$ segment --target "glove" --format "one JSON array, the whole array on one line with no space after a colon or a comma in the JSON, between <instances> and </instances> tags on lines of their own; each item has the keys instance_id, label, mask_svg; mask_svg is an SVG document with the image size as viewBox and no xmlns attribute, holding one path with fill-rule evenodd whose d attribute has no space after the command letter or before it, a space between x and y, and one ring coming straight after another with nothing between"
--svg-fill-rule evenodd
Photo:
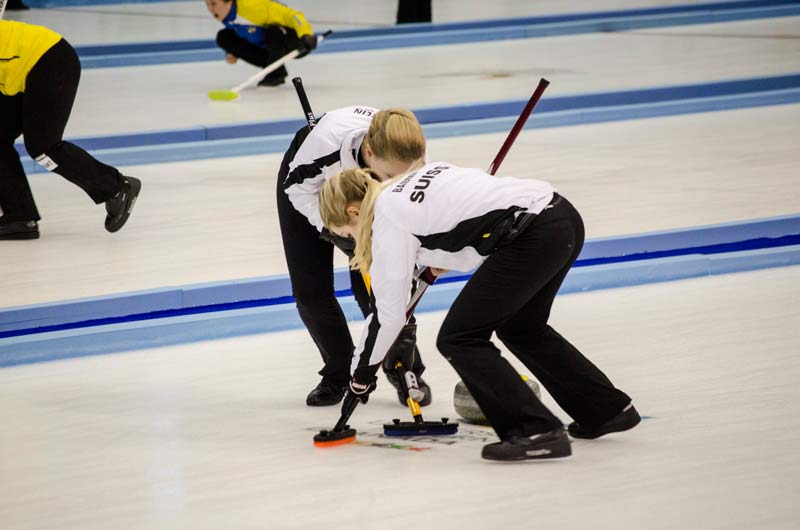
<instances>
[{"instance_id":1,"label":"glove","mask_svg":"<svg viewBox=\"0 0 800 530\"><path fill-rule=\"evenodd\" d=\"M387 372L395 370L395 364L399 361L407 370L411 370L415 362L416 340L416 336L417 324L406 324L403 328L384 359L383 364L383 370Z\"/></svg>"},{"instance_id":2,"label":"glove","mask_svg":"<svg viewBox=\"0 0 800 530\"><path fill-rule=\"evenodd\" d=\"M380 365L357 367L349 384L349 392L364 404L368 403L369 394L375 390L377 386L377 380L376 373Z\"/></svg>"},{"instance_id":3,"label":"glove","mask_svg":"<svg viewBox=\"0 0 800 530\"><path fill-rule=\"evenodd\" d=\"M298 40L297 48L300 53L297 57L298 59L303 57L307 55L316 48L317 44L317 37L312 34L302 36Z\"/></svg>"},{"instance_id":4,"label":"glove","mask_svg":"<svg viewBox=\"0 0 800 530\"><path fill-rule=\"evenodd\" d=\"M356 244L355 240L352 238L339 236L331 232L327 228L323 228L319 238L331 243L343 252L351 259L353 258Z\"/></svg>"}]
</instances>

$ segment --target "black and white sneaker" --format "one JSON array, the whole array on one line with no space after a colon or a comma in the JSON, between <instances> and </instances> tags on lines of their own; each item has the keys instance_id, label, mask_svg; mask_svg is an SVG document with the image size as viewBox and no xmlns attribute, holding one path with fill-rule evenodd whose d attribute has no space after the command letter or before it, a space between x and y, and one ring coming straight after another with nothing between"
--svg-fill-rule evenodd
<instances>
[{"instance_id":1,"label":"black and white sneaker","mask_svg":"<svg viewBox=\"0 0 800 530\"><path fill-rule=\"evenodd\" d=\"M3 218L0 218L0 240L27 240L38 239L40 235L38 229L38 223L35 221L14 221L4 222Z\"/></svg>"},{"instance_id":2,"label":"black and white sneaker","mask_svg":"<svg viewBox=\"0 0 800 530\"><path fill-rule=\"evenodd\" d=\"M518 436L513 436L505 440L483 446L482 457L489 460L510 461L559 458L571 455L571 445L568 437L562 428L558 428L551 431L526 437Z\"/></svg>"},{"instance_id":3,"label":"black and white sneaker","mask_svg":"<svg viewBox=\"0 0 800 530\"><path fill-rule=\"evenodd\" d=\"M141 181L133 177L123 176L122 189L113 197L105 202L107 214L105 222L105 227L107 231L113 233L121 229L125 224L129 217L141 189Z\"/></svg>"},{"instance_id":4,"label":"black and white sneaker","mask_svg":"<svg viewBox=\"0 0 800 530\"><path fill-rule=\"evenodd\" d=\"M568 427L568 432L573 438L586 439L595 439L607 434L626 431L631 429L640 423L641 418L638 412L631 402L618 414L612 419L593 430L584 429L576 422L572 422Z\"/></svg>"},{"instance_id":5,"label":"black and white sneaker","mask_svg":"<svg viewBox=\"0 0 800 530\"><path fill-rule=\"evenodd\" d=\"M407 405L406 400L399 381L399 377L395 371L384 372L388 380L397 391L398 399L401 405L405 406ZM428 384L418 375L416 375L417 382L419 387L419 390L423 392L424 396L422 400L418 401L418 404L422 407L430 405L432 401L432 391Z\"/></svg>"},{"instance_id":6,"label":"black and white sneaker","mask_svg":"<svg viewBox=\"0 0 800 530\"><path fill-rule=\"evenodd\" d=\"M323 379L308 395L306 399L307 406L329 406L338 404L343 398L346 392L346 386L332 383Z\"/></svg>"}]
</instances>

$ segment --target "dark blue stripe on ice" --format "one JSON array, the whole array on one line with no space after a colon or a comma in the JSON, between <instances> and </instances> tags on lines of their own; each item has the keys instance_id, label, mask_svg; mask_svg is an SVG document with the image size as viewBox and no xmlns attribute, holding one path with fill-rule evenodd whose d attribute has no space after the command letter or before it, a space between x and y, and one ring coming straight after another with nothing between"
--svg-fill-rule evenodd
<instances>
[{"instance_id":1,"label":"dark blue stripe on ice","mask_svg":"<svg viewBox=\"0 0 800 530\"><path fill-rule=\"evenodd\" d=\"M742 108L800 102L800 73L778 76L569 96L545 97L537 107L535 116L527 124L527 128L540 128ZM90 151L110 150L106 153L94 153L105 162L117 166L195 159L283 152L296 130L306 123L301 119L282 120L218 126L198 126L181 129L103 136L71 138L72 142ZM527 99L414 109L429 138L436 138L507 131L526 104ZM45 171L26 156L21 142L15 146L22 156L26 171Z\"/></svg>"},{"instance_id":2,"label":"dark blue stripe on ice","mask_svg":"<svg viewBox=\"0 0 800 530\"><path fill-rule=\"evenodd\" d=\"M120 323L162 319L170 317L229 311L248 308L263 307L294 303L294 298L288 295L276 297L174 309L152 311L115 317L99 318L81 321L4 331L0 331L0 339L12 337L45 333L56 331L94 327ZM767 238L700 247L676 249L663 251L585 260L578 260L574 267L584 267L663 258L696 254L703 255L721 254L749 250L770 249L800 245L800 234L773 239ZM439 280L438 284L442 284L467 281L472 274L462 274L460 275L449 275ZM351 288L334 291L338 298L353 295Z\"/></svg>"},{"instance_id":3,"label":"dark blue stripe on ice","mask_svg":"<svg viewBox=\"0 0 800 530\"><path fill-rule=\"evenodd\" d=\"M290 282L286 276L271 277L188 286L181 288L167 288L103 297L6 309L0 312L0 339L40 333L121 323L284 304L292 302ZM800 215L739 223L731 223L690 229L658 232L588 241L575 267L584 267L698 254L703 255L717 254L800 245ZM336 273L337 296L350 296L348 272L343 270ZM466 281L470 275L452 273L439 280L441 284Z\"/></svg>"},{"instance_id":4,"label":"dark blue stripe on ice","mask_svg":"<svg viewBox=\"0 0 800 530\"><path fill-rule=\"evenodd\" d=\"M303 327L293 303L277 305L173 317L14 337L0 340L0 367L119 352L206 340L280 331ZM735 272L800 264L800 245L717 254L680 256L601 265L573 269L567 277L559 294L638 285ZM428 289L416 312L445 310L449 306L462 288L462 282L437 284ZM351 320L361 319L360 311L352 297L345 297L339 300L346 317Z\"/></svg>"},{"instance_id":5,"label":"dark blue stripe on ice","mask_svg":"<svg viewBox=\"0 0 800 530\"><path fill-rule=\"evenodd\" d=\"M571 14L435 24L416 24L390 27L336 31L314 54L361 51L543 37L598 32L608 32L680 25L693 25L798 15L800 11L800 1L794 0L725 2ZM76 46L83 68L113 67L221 60L222 54L212 39L202 40L149 42L128 44Z\"/></svg>"}]
</instances>

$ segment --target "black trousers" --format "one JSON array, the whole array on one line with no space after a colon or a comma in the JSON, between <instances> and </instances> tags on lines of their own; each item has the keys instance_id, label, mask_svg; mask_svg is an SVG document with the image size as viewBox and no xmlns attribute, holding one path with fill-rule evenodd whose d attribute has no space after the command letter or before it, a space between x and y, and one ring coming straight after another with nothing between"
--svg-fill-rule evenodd
<instances>
[{"instance_id":1,"label":"black trousers","mask_svg":"<svg viewBox=\"0 0 800 530\"><path fill-rule=\"evenodd\" d=\"M298 46L299 40L296 33L293 29L276 26L267 26L266 31L266 48L259 47L238 36L234 30L228 28L219 31L216 38L217 45L226 52L257 67L264 68L285 55ZM283 78L289 75L284 65L268 75L269 78Z\"/></svg>"},{"instance_id":2,"label":"black trousers","mask_svg":"<svg viewBox=\"0 0 800 530\"><path fill-rule=\"evenodd\" d=\"M324 379L336 384L346 384L350 378L350 368L354 347L344 314L334 292L333 259L334 246L329 242L320 239L318 230L291 204L285 191L284 183L289 170L289 164L309 133L309 128L305 127L298 131L283 159L278 177L276 197L283 245L293 292L299 314L321 354L324 364L320 374ZM351 289L365 318L371 310L370 298L360 272L350 270ZM417 350L416 359L412 371L419 375L424 371L425 367Z\"/></svg>"},{"instance_id":3,"label":"black trousers","mask_svg":"<svg viewBox=\"0 0 800 530\"><path fill-rule=\"evenodd\" d=\"M399 0L396 21L397 24L411 23L432 22L432 17L431 0Z\"/></svg>"},{"instance_id":4,"label":"black trousers","mask_svg":"<svg viewBox=\"0 0 800 530\"><path fill-rule=\"evenodd\" d=\"M615 388L606 376L571 344L547 324L554 299L568 271L580 253L584 239L584 228L580 215L566 199L557 197L553 206L543 211L510 243L497 249L478 269L462 290L445 318L437 339L437 347L458 373L501 439L514 435L526 436L551 430L563 424L533 394L516 371L490 340L493 332L542 384L565 411L584 428L593 429L619 413L632 400L625 393Z\"/></svg>"},{"instance_id":5,"label":"black trousers","mask_svg":"<svg viewBox=\"0 0 800 530\"><path fill-rule=\"evenodd\" d=\"M119 170L98 161L78 146L61 139L70 115L80 78L80 64L76 53L69 43L62 39L46 52L28 74L24 93L13 96L0 96L0 207L5 221L28 221L41 219L18 154L13 145L16 139L23 133L27 152L34 160L43 155L43 160L56 166L51 170L82 188L97 204L107 201L119 191L122 181Z\"/></svg>"}]
</instances>

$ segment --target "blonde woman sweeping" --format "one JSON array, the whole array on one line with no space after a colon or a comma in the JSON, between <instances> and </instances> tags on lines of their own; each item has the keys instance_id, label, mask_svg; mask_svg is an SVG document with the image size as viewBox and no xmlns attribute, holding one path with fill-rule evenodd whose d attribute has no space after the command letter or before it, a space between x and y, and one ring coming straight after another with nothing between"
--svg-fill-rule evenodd
<instances>
[{"instance_id":1,"label":"blonde woman sweeping","mask_svg":"<svg viewBox=\"0 0 800 530\"><path fill-rule=\"evenodd\" d=\"M633 428L641 420L628 395L614 387L605 375L547 323L555 295L584 244L584 227L578 211L547 182L494 177L478 169L468 169L441 162L427 164L411 173L381 184L361 169L346 170L326 182L320 194L320 212L326 227L337 235L357 239L353 264L371 276L376 311L369 317L352 362L350 390L364 401L376 384L376 371L403 326L408 289L415 265L466 271L478 267L450 308L438 334L437 347L458 373L501 440L483 447L483 459L510 460L557 458L571 455L571 447L561 421L540 402L490 340L493 332L527 367L574 420L568 432L576 438L592 438Z\"/></svg>"},{"instance_id":2,"label":"blonde woman sweeping","mask_svg":"<svg viewBox=\"0 0 800 530\"><path fill-rule=\"evenodd\" d=\"M334 110L322 115L313 131L305 127L298 131L283 160L277 181L277 204L284 249L294 296L299 313L323 359L322 380L306 397L308 406L328 406L337 404L343 399L350 376L349 366L354 346L345 317L334 293L333 268L333 245L352 256L355 240L334 236L324 229L319 210L319 192L326 179L347 168L371 168L377 179L385 180L408 170L412 163L425 156L426 142L421 128L414 114L404 109L379 110L365 106L354 106ZM431 389L420 377L425 368L416 348L416 325L411 323L404 328L398 348L411 349L406 358L413 355L416 359L411 369L419 379L420 388L426 395L419 403L424 406L431 402ZM371 312L369 294L360 273L354 271L350 276L352 290L364 316ZM405 404L396 374L387 370L387 377L397 390L400 403ZM405 290L411 291L410 279Z\"/></svg>"}]
</instances>

